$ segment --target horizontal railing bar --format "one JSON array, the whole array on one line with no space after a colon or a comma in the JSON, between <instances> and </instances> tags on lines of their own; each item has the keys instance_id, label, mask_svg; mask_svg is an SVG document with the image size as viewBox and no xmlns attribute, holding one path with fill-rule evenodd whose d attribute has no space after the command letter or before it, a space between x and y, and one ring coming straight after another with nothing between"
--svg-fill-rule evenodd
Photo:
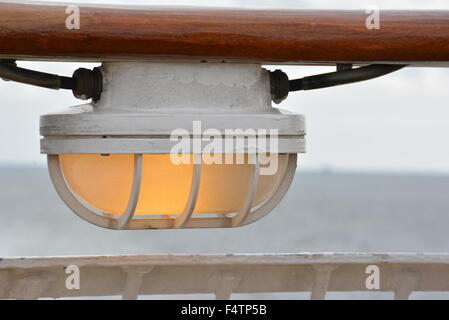
<instances>
[{"instance_id":1,"label":"horizontal railing bar","mask_svg":"<svg viewBox=\"0 0 449 320\"><path fill-rule=\"evenodd\" d=\"M187 254L135 255L84 256L50 257L31 257L9 258L0 258L0 269L11 268L17 268L65 266L69 264L76 264L79 266L111 266L134 265L215 265L219 264L228 265L247 265L251 264L256 265L260 264L281 265L324 264L360 264L383 263L410 264L449 264L449 254L413 254L401 253L397 254L385 253L374 254L356 253L352 254L342 253L304 253L302 254L235 254L193 255Z\"/></svg>"},{"instance_id":2,"label":"horizontal railing bar","mask_svg":"<svg viewBox=\"0 0 449 320\"><path fill-rule=\"evenodd\" d=\"M373 17L364 10L355 11L321 10L244 9L169 7L110 6L78 4L80 24L72 29L67 28L66 20L77 23L69 14L77 14L68 4L17 2L13 3L1 2L0 7L0 57L7 58L40 59L80 61L132 60L223 61L269 63L306 63L325 64L330 62L339 63L388 63L401 64L449 62L449 11L398 11L380 10L379 23L370 28Z\"/></svg>"},{"instance_id":3,"label":"horizontal railing bar","mask_svg":"<svg viewBox=\"0 0 449 320\"><path fill-rule=\"evenodd\" d=\"M0 260L0 299L77 297L122 295L126 299L134 299L141 295L194 294L213 294L219 298L228 299L235 293L310 292L313 299L324 299L327 292L392 292L396 299L408 299L413 292L449 292L449 255L439 254L308 254L214 255L158 255L106 256L6 258ZM78 267L80 280L79 289L71 290L66 287L68 275L66 270L73 270L73 266ZM378 288L371 288L367 286L369 274L373 267L378 269Z\"/></svg>"}]
</instances>

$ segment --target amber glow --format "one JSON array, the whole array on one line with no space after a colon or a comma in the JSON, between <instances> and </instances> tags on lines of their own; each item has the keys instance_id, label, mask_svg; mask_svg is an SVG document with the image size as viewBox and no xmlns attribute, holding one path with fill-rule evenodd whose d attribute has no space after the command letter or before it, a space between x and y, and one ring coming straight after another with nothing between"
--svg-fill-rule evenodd
<instances>
[{"instance_id":1,"label":"amber glow","mask_svg":"<svg viewBox=\"0 0 449 320\"><path fill-rule=\"evenodd\" d=\"M113 154L109 155L87 154L60 154L61 169L68 184L74 193L89 205L106 213L119 214L123 213L126 208L132 185L134 161L132 154ZM145 154L143 158L143 164L142 181L136 214L179 214L183 210L189 195L193 169L193 164L186 164L176 165L172 163L168 154ZM211 164L207 165L203 163L200 184L200 189L194 213L227 213L238 212L242 206L248 191L252 164ZM256 198L254 206L261 204L269 197L271 192L276 186L282 172L282 161L279 160L280 165L275 175L260 175Z\"/></svg>"}]
</instances>

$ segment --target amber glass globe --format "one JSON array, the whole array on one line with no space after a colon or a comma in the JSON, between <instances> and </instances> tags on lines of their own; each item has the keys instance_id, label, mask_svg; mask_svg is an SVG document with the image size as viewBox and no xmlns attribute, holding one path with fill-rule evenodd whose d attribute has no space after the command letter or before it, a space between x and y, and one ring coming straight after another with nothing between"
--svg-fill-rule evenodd
<instances>
[{"instance_id":1,"label":"amber glass globe","mask_svg":"<svg viewBox=\"0 0 449 320\"><path fill-rule=\"evenodd\" d=\"M105 213L121 215L126 209L132 186L134 167L134 158L132 154L112 154L108 155L92 154L60 154L59 159L62 172L67 183L73 192L88 205ZM189 164L173 164L169 154L144 154L143 159L143 165L141 186L135 215L158 215L177 214L181 213L189 196L194 166L193 161ZM216 213L223 214L237 212L241 209L247 196L253 164L248 163L248 157L245 157L244 164L201 164L201 172L200 187L194 213ZM281 165L273 175L260 175L256 196L253 207L260 205L269 198L283 174ZM279 155L280 158L287 155Z\"/></svg>"}]
</instances>

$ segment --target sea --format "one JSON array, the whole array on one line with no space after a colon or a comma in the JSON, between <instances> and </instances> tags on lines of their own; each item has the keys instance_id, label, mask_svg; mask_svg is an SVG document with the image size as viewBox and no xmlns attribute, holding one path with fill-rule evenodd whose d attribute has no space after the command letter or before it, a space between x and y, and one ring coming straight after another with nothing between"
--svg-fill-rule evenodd
<instances>
[{"instance_id":1,"label":"sea","mask_svg":"<svg viewBox=\"0 0 449 320\"><path fill-rule=\"evenodd\" d=\"M248 226L234 229L204 229L117 231L99 228L80 219L68 209L56 194L45 167L0 167L0 257L91 255L134 254L165 254L262 253L344 252L401 253L449 253L449 175L397 174L335 172L331 170L315 171L298 171L290 189L280 205L262 220ZM308 299L309 293L286 293L284 294L232 295L237 299L255 298L268 299ZM378 293L373 296L365 293L329 293L327 297L338 299L391 298L390 293ZM437 293L414 293L411 298L449 298L449 294Z\"/></svg>"}]
</instances>

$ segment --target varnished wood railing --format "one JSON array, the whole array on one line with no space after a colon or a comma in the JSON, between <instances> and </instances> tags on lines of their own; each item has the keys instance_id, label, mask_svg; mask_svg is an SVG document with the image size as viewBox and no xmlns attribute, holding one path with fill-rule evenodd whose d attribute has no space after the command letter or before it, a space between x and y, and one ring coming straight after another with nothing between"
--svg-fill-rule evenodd
<instances>
[{"instance_id":1,"label":"varnished wood railing","mask_svg":"<svg viewBox=\"0 0 449 320\"><path fill-rule=\"evenodd\" d=\"M369 15L363 11L271 10L217 9L210 8L146 7L80 5L80 29L69 30L66 26L67 13L65 4L27 4L0 2L0 58L8 58L78 60L116 60L121 59L156 60L160 59L257 62L268 63L324 63L347 62L374 63L386 62L403 64L424 63L449 63L449 11L380 11L380 29L368 29L365 23Z\"/></svg>"}]
</instances>

